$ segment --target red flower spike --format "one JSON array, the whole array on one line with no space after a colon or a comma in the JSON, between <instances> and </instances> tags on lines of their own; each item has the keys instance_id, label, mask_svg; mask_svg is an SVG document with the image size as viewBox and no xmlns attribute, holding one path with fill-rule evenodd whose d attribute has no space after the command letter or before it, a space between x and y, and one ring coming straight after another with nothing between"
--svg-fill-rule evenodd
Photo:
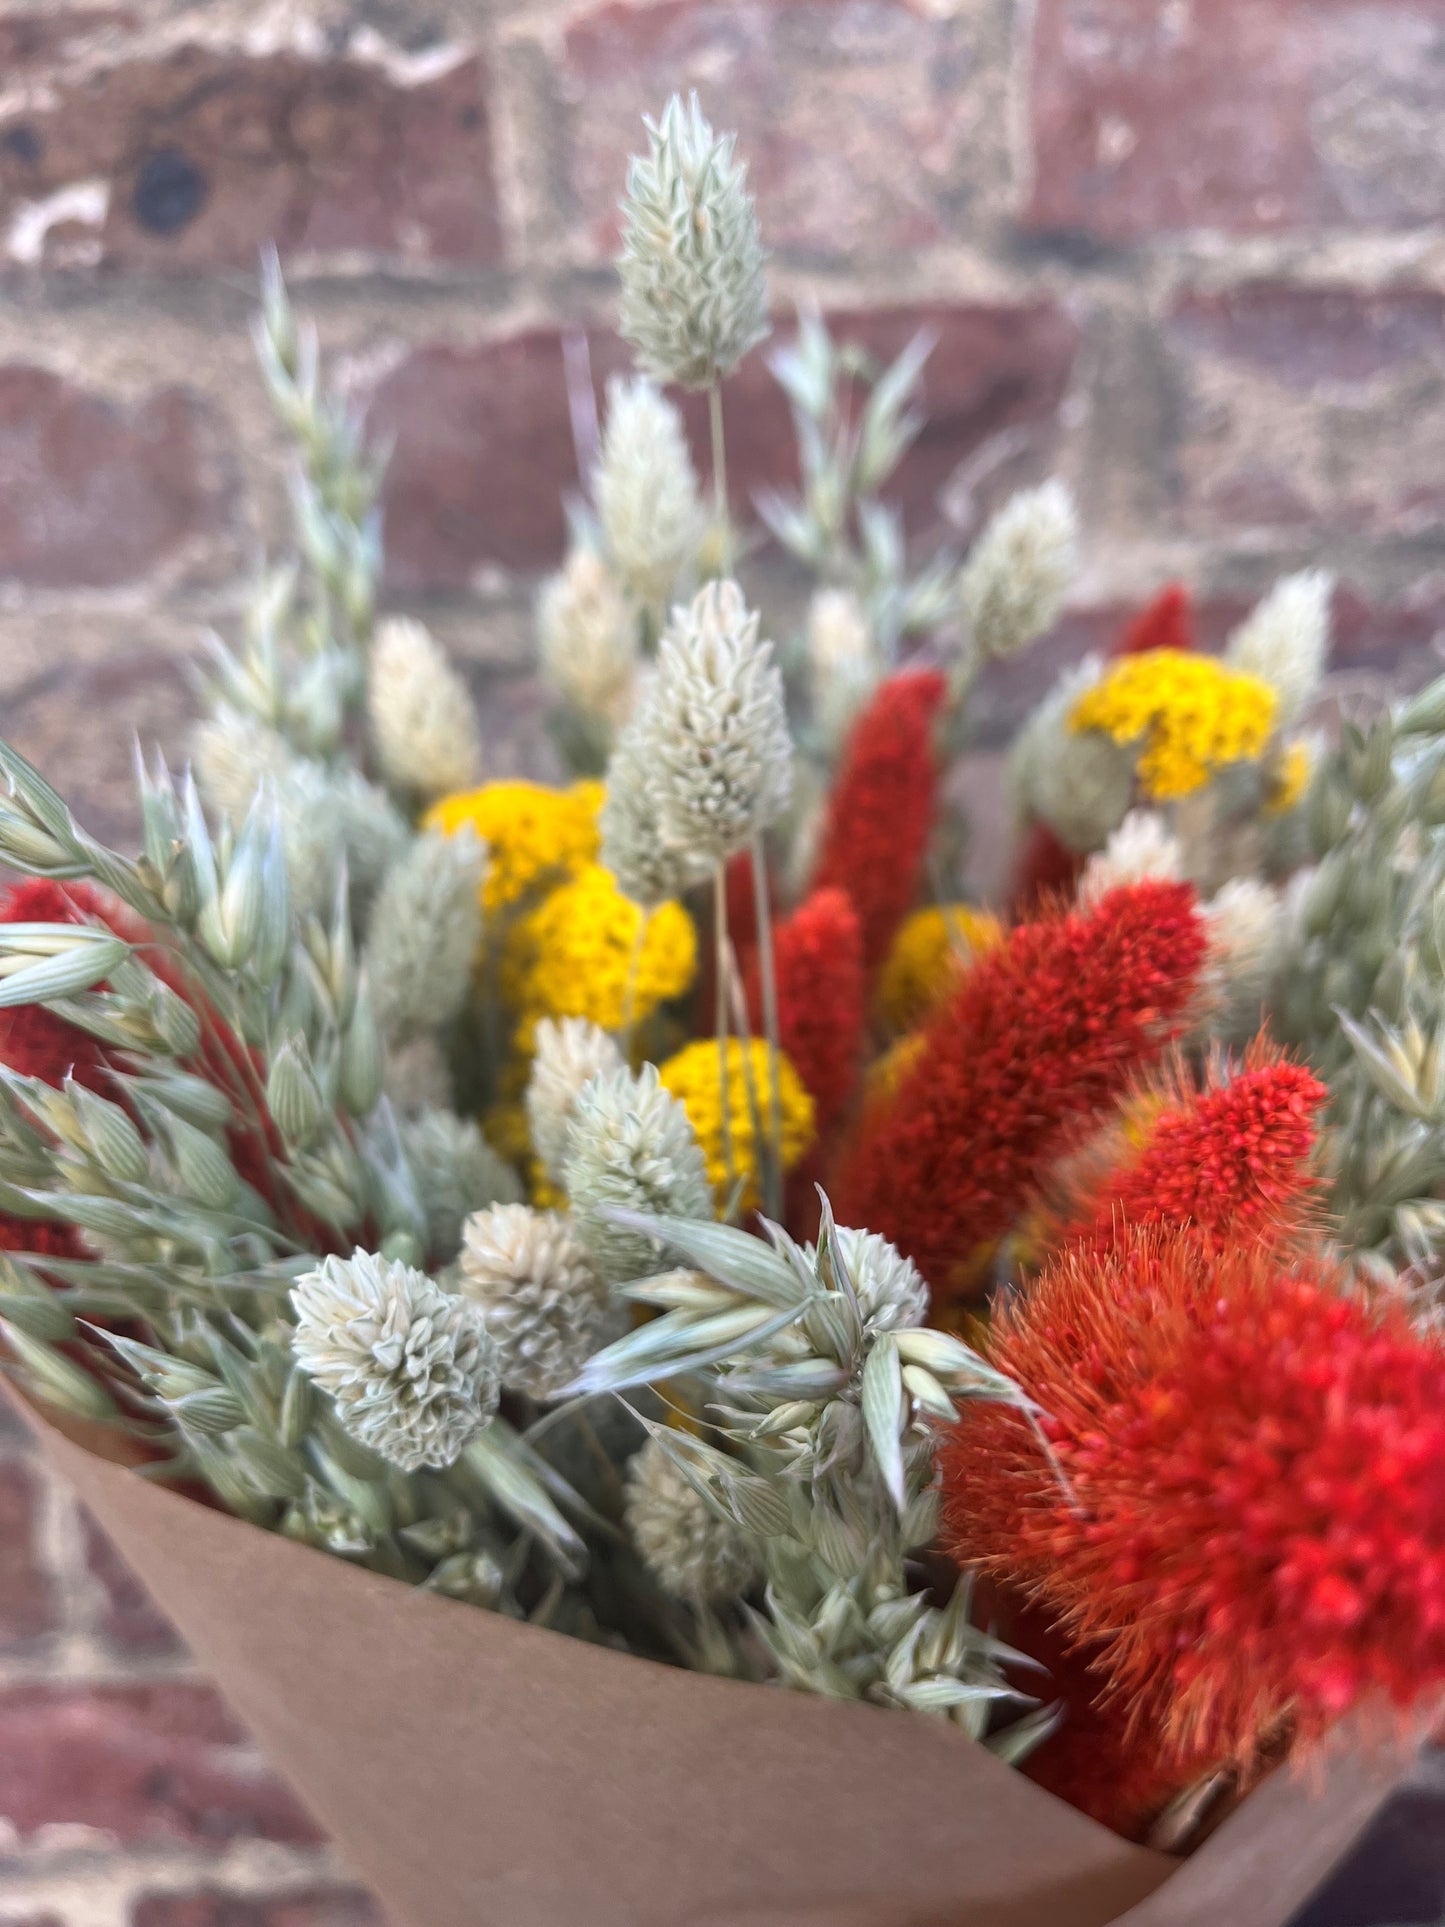
<instances>
[{"instance_id":1,"label":"red flower spike","mask_svg":"<svg viewBox=\"0 0 1445 1927\"><path fill-rule=\"evenodd\" d=\"M1201 1088L1183 1067L1139 1091L1124 1113L1139 1109L1148 1120L1141 1146L1122 1145L1123 1131L1116 1130L1088 1156L1090 1169L1072 1172L1064 1202L1054 1208L1050 1244L1087 1241L1096 1251L1110 1246L1124 1225L1194 1224L1216 1249L1234 1241L1261 1240L1277 1245L1300 1230L1319 1184L1310 1167L1317 1114L1329 1091L1314 1075L1261 1038L1253 1045L1243 1067L1212 1076Z\"/></svg>"},{"instance_id":2,"label":"red flower spike","mask_svg":"<svg viewBox=\"0 0 1445 1927\"><path fill-rule=\"evenodd\" d=\"M865 984L860 923L850 900L840 889L817 889L775 931L775 946L780 1044L815 1102L818 1136L823 1137L846 1109L857 1085L865 1022ZM762 1012L757 961L749 968L748 1001L754 1035L761 1035Z\"/></svg>"},{"instance_id":3,"label":"red flower spike","mask_svg":"<svg viewBox=\"0 0 1445 1927\"><path fill-rule=\"evenodd\" d=\"M1011 1229L1052 1160L1082 1123L1101 1114L1165 1047L1184 1016L1206 948L1205 931L1188 884L1149 880L1110 891L1089 914L1075 911L1014 929L1007 941L979 958L928 1030L917 1061L890 1096L866 1113L835 1188L840 1221L878 1231L914 1260L934 1290L936 1304L981 1289L988 1275L972 1256Z\"/></svg>"},{"instance_id":4,"label":"red flower spike","mask_svg":"<svg viewBox=\"0 0 1445 1927\"><path fill-rule=\"evenodd\" d=\"M910 670L893 675L881 684L851 729L830 800L811 889L841 888L856 908L861 923L864 962L870 972L880 964L899 925L916 902L937 806L938 771L933 744L933 725L946 693L946 679L938 671Z\"/></svg>"},{"instance_id":5,"label":"red flower spike","mask_svg":"<svg viewBox=\"0 0 1445 1927\"><path fill-rule=\"evenodd\" d=\"M1018 858L1009 904L1010 915L1017 921L1037 917L1045 905L1059 898L1071 899L1086 862L1085 856L1070 850L1047 824L1033 821L1028 827Z\"/></svg>"},{"instance_id":6,"label":"red flower spike","mask_svg":"<svg viewBox=\"0 0 1445 1927\"><path fill-rule=\"evenodd\" d=\"M1157 1733L1163 1766L1235 1765L1247 1776L1284 1732L1307 1744L1355 1707L1384 1705L1403 1713L1445 1689L1445 1346L1412 1330L1402 1311L1349 1298L1323 1259L1287 1264L1254 1243L1216 1251L1195 1231L1134 1228L1107 1250L1065 1250L1026 1294L997 1311L984 1350L1042 1408L1052 1459L1023 1415L1004 1406L970 1406L939 1445L947 1541L953 1553L1026 1595L1085 1655L1133 1737Z\"/></svg>"},{"instance_id":7,"label":"red flower spike","mask_svg":"<svg viewBox=\"0 0 1445 1927\"><path fill-rule=\"evenodd\" d=\"M1120 657L1162 649L1191 651L1197 646L1190 593L1182 583L1176 582L1168 585L1125 626L1110 651L1111 656Z\"/></svg>"}]
</instances>

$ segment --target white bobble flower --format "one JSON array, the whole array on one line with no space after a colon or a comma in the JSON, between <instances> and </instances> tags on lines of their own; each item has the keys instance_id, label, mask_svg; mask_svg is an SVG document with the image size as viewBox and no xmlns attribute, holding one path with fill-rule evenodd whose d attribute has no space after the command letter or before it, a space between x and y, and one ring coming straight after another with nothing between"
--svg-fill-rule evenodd
<instances>
[{"instance_id":1,"label":"white bobble flower","mask_svg":"<svg viewBox=\"0 0 1445 1927\"><path fill-rule=\"evenodd\" d=\"M481 768L480 739L469 691L438 643L420 623L406 618L391 618L378 625L370 650L367 699L371 732L383 773L392 787L430 800L475 783Z\"/></svg>"},{"instance_id":2,"label":"white bobble flower","mask_svg":"<svg viewBox=\"0 0 1445 1927\"><path fill-rule=\"evenodd\" d=\"M487 850L469 825L453 836L430 831L415 839L384 876L370 912L365 958L377 1022L385 1038L398 1041L422 1032L434 1032L458 1014L468 999L481 933L480 890Z\"/></svg>"},{"instance_id":3,"label":"white bobble flower","mask_svg":"<svg viewBox=\"0 0 1445 1927\"><path fill-rule=\"evenodd\" d=\"M1036 489L1017 493L987 525L966 562L960 580L960 595L979 649L984 656L999 657L1015 653L1054 626L1077 568L1078 524L1071 497L1063 483L1054 480Z\"/></svg>"},{"instance_id":4,"label":"white bobble flower","mask_svg":"<svg viewBox=\"0 0 1445 1927\"><path fill-rule=\"evenodd\" d=\"M607 418L594 485L596 507L609 550L626 587L645 605L664 608L677 593L679 580L693 565L704 528L703 510L680 414L645 376L609 382Z\"/></svg>"},{"instance_id":5,"label":"white bobble flower","mask_svg":"<svg viewBox=\"0 0 1445 1927\"><path fill-rule=\"evenodd\" d=\"M622 207L623 251L617 263L622 286L620 326L647 373L662 381L703 388L727 376L768 331L765 257L753 202L746 189L746 167L735 159L733 136L716 137L693 94L686 105L674 95L658 123L647 119L648 154L631 159Z\"/></svg>"},{"instance_id":6,"label":"white bobble flower","mask_svg":"<svg viewBox=\"0 0 1445 1927\"><path fill-rule=\"evenodd\" d=\"M697 1605L720 1605L746 1591L759 1575L755 1549L736 1526L716 1513L669 1457L663 1446L650 1436L628 1466L624 1515L632 1541L643 1561L666 1592Z\"/></svg>"},{"instance_id":7,"label":"white bobble flower","mask_svg":"<svg viewBox=\"0 0 1445 1927\"><path fill-rule=\"evenodd\" d=\"M492 1416L500 1393L493 1348L478 1307L443 1290L424 1272L357 1249L349 1261L333 1254L298 1280L290 1293L297 1320L292 1345L299 1364L334 1401L339 1419L349 1434L403 1471L448 1467Z\"/></svg>"},{"instance_id":8,"label":"white bobble flower","mask_svg":"<svg viewBox=\"0 0 1445 1927\"><path fill-rule=\"evenodd\" d=\"M655 1239L612 1223L605 1212L618 1207L656 1216L709 1220L714 1215L705 1158L683 1106L660 1084L656 1068L648 1063L637 1073L624 1069L595 1076L579 1095L569 1129L563 1176L578 1233L605 1279L619 1284L657 1271L663 1255Z\"/></svg>"},{"instance_id":9,"label":"white bobble flower","mask_svg":"<svg viewBox=\"0 0 1445 1927\"><path fill-rule=\"evenodd\" d=\"M541 670L552 689L571 707L611 729L620 726L631 709L638 666L637 619L603 559L592 550L579 547L568 559L563 569L543 586L536 609Z\"/></svg>"},{"instance_id":10,"label":"white bobble flower","mask_svg":"<svg viewBox=\"0 0 1445 1927\"><path fill-rule=\"evenodd\" d=\"M1285 926L1284 903L1276 889L1255 878L1241 877L1228 881L1202 910L1208 943L1197 1002L1203 1021L1213 1033L1226 1039L1251 1035L1258 1028L1274 971L1281 955Z\"/></svg>"},{"instance_id":11,"label":"white bobble flower","mask_svg":"<svg viewBox=\"0 0 1445 1927\"><path fill-rule=\"evenodd\" d=\"M568 1132L577 1101L588 1082L601 1073L614 1073L625 1069L623 1055L611 1036L586 1018L541 1019L536 1028L535 1049L525 1102L532 1147L550 1179L562 1183Z\"/></svg>"},{"instance_id":12,"label":"white bobble flower","mask_svg":"<svg viewBox=\"0 0 1445 1927\"><path fill-rule=\"evenodd\" d=\"M456 1276L460 1291L481 1310L494 1344L502 1383L541 1401L551 1398L575 1377L588 1357L605 1341L610 1302L608 1289L563 1216L508 1202L473 1214L466 1222Z\"/></svg>"},{"instance_id":13,"label":"white bobble flower","mask_svg":"<svg viewBox=\"0 0 1445 1927\"><path fill-rule=\"evenodd\" d=\"M1116 887L1152 880L1178 880L1184 876L1184 852L1178 839L1158 812L1134 808L1110 836L1103 850L1090 855L1079 883L1077 895L1081 905L1091 906Z\"/></svg>"},{"instance_id":14,"label":"white bobble flower","mask_svg":"<svg viewBox=\"0 0 1445 1927\"><path fill-rule=\"evenodd\" d=\"M710 582L687 607L677 607L661 642L657 671L638 715L637 743L655 802L662 841L694 861L713 865L727 861L784 814L791 792L793 753L781 676L735 581Z\"/></svg>"},{"instance_id":15,"label":"white bobble flower","mask_svg":"<svg viewBox=\"0 0 1445 1927\"><path fill-rule=\"evenodd\" d=\"M664 840L654 768L651 761L645 701L617 743L607 769L605 799L599 815L600 861L611 872L623 894L649 911L679 897L707 875L706 863Z\"/></svg>"},{"instance_id":16,"label":"white bobble flower","mask_svg":"<svg viewBox=\"0 0 1445 1927\"><path fill-rule=\"evenodd\" d=\"M1279 722L1288 724L1299 716L1319 687L1329 649L1330 603L1334 585L1333 578L1326 570L1303 571L1281 579L1232 636L1225 652L1230 666L1260 678L1276 691Z\"/></svg>"},{"instance_id":17,"label":"white bobble flower","mask_svg":"<svg viewBox=\"0 0 1445 1927\"><path fill-rule=\"evenodd\" d=\"M930 1298L928 1287L915 1265L882 1236L869 1231L839 1226L836 1235L856 1293L865 1328L874 1335L920 1326L926 1321ZM816 1269L818 1255L815 1246L805 1246L806 1261Z\"/></svg>"},{"instance_id":18,"label":"white bobble flower","mask_svg":"<svg viewBox=\"0 0 1445 1927\"><path fill-rule=\"evenodd\" d=\"M196 726L192 741L193 768L200 793L215 817L228 817L235 826L243 823L260 783L268 777L277 782L292 771L298 759L292 747L278 731L226 704Z\"/></svg>"}]
</instances>

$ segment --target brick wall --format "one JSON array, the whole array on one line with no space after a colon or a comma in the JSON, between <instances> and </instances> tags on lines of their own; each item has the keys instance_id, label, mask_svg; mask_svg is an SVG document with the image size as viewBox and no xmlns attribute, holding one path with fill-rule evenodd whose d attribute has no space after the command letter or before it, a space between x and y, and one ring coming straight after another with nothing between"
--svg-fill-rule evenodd
<instances>
[{"instance_id":1,"label":"brick wall","mask_svg":"<svg viewBox=\"0 0 1445 1927\"><path fill-rule=\"evenodd\" d=\"M227 624L281 515L275 446L246 342L258 247L277 240L297 294L394 457L387 492L391 602L421 608L468 664L490 715L494 769L528 760L541 737L528 663L528 579L557 555L574 464L563 382L563 330L584 331L598 378L625 358L611 330L614 203L641 112L693 83L715 121L741 130L771 247L779 317L808 296L884 352L930 324L929 425L900 478L912 529L967 528L1008 486L1056 470L1075 483L1088 529L1089 567L1060 639L981 693L985 733L1001 735L1049 666L1170 575L1192 583L1214 637L1280 569L1322 559L1339 573L1336 664L1347 673L1423 676L1445 608L1445 142L1445 5L1439 0L882 0L348 0L0 0L0 728L77 794L103 834L127 832L131 729L179 746L188 696L177 666L203 623ZM372 1917L100 1542L7 1433L0 1445L0 1757L0 1927L348 1927ZM738 494L787 476L788 438L759 358L728 393L731 465Z\"/></svg>"}]
</instances>

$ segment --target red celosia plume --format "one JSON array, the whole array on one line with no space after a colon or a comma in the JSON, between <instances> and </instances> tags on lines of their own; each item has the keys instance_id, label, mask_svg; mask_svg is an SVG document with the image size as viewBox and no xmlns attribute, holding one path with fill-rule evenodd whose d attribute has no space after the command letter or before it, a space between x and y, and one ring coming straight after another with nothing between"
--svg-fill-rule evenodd
<instances>
[{"instance_id":1,"label":"red celosia plume","mask_svg":"<svg viewBox=\"0 0 1445 1927\"><path fill-rule=\"evenodd\" d=\"M1311 1167L1316 1116L1329 1091L1313 1074L1262 1039L1255 1043L1241 1068L1214 1073L1200 1086L1184 1068L1140 1088L1123 1110L1142 1119L1142 1142L1133 1147L1117 1128L1067 1176L1064 1196L1054 1207L1050 1243L1089 1241L1096 1249L1109 1245L1124 1225L1193 1224L1218 1248L1233 1240L1272 1238L1298 1231L1318 1184Z\"/></svg>"},{"instance_id":2,"label":"red celosia plume","mask_svg":"<svg viewBox=\"0 0 1445 1927\"><path fill-rule=\"evenodd\" d=\"M946 692L946 679L937 671L912 670L893 675L879 686L850 733L830 800L811 888L842 889L856 908L861 923L864 963L870 971L880 964L900 923L915 904L936 810L938 772L932 737L934 723Z\"/></svg>"},{"instance_id":3,"label":"red celosia plume","mask_svg":"<svg viewBox=\"0 0 1445 1927\"><path fill-rule=\"evenodd\" d=\"M1191 598L1186 587L1178 582L1166 586L1155 598L1134 616L1121 632L1110 651L1111 656L1119 657L1161 649L1188 651L1196 646Z\"/></svg>"},{"instance_id":4,"label":"red celosia plume","mask_svg":"<svg viewBox=\"0 0 1445 1927\"><path fill-rule=\"evenodd\" d=\"M1070 850L1047 824L1038 821L1028 824L1018 856L1009 901L1009 913L1016 921L1036 917L1044 906L1055 899L1072 897L1086 861L1085 855Z\"/></svg>"},{"instance_id":5,"label":"red celosia plume","mask_svg":"<svg viewBox=\"0 0 1445 1927\"><path fill-rule=\"evenodd\" d=\"M877 1230L915 1261L940 1300L969 1290L977 1276L977 1254L1016 1221L1049 1164L1083 1121L1098 1116L1165 1046L1184 1015L1207 944L1191 887L1148 879L1110 892L1088 914L1076 911L1014 929L1005 943L981 955L927 1031L916 1062L889 1097L867 1111L834 1188L840 1221Z\"/></svg>"},{"instance_id":6,"label":"red celosia plume","mask_svg":"<svg viewBox=\"0 0 1445 1927\"><path fill-rule=\"evenodd\" d=\"M19 1073L59 1087L69 1074L86 1086L101 1090L105 1081L100 1044L89 1034L38 1005L25 1005L0 1011L0 1061ZM10 887L0 904L0 923L46 923L79 924L92 919L106 921L104 902L99 892L82 880L64 884L47 879L28 879Z\"/></svg>"},{"instance_id":7,"label":"red celosia plume","mask_svg":"<svg viewBox=\"0 0 1445 1927\"><path fill-rule=\"evenodd\" d=\"M816 889L775 931L775 946L780 1044L815 1102L818 1136L825 1136L845 1110L856 1088L864 1036L865 988L861 933L857 913L841 889ZM749 1007L755 1034L761 1035L762 1010L757 963L749 969Z\"/></svg>"},{"instance_id":8,"label":"red celosia plume","mask_svg":"<svg viewBox=\"0 0 1445 1927\"><path fill-rule=\"evenodd\" d=\"M952 1552L1024 1594L1083 1651L1135 1734L1158 1734L1163 1766L1234 1762L1246 1771L1285 1728L1307 1741L1362 1703L1407 1709L1445 1688L1445 1346L1412 1330L1402 1312L1350 1299L1322 1260L1287 1264L1256 1243L1215 1250L1195 1231L1136 1228L1105 1249L1066 1249L1026 1294L997 1313L985 1347L992 1362L1039 1404L1052 1460L1025 1418L1011 1408L971 1406L940 1446L947 1538Z\"/></svg>"}]
</instances>

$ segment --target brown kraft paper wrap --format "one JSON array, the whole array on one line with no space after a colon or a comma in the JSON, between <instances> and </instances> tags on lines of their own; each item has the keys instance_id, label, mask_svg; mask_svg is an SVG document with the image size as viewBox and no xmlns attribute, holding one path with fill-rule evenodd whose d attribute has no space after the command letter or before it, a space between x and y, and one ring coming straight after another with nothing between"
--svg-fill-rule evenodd
<instances>
[{"instance_id":1,"label":"brown kraft paper wrap","mask_svg":"<svg viewBox=\"0 0 1445 1927\"><path fill-rule=\"evenodd\" d=\"M953 1729L920 1717L700 1676L612 1652L400 1585L166 1491L74 1442L28 1410L48 1460L69 1479L282 1771L387 1907L399 1927L889 1927L1281 1927L1358 1835L1391 1789L1390 1772L1341 1755L1323 1778L1276 1774L1184 1864L1124 1842L1041 1791Z\"/></svg>"}]
</instances>

